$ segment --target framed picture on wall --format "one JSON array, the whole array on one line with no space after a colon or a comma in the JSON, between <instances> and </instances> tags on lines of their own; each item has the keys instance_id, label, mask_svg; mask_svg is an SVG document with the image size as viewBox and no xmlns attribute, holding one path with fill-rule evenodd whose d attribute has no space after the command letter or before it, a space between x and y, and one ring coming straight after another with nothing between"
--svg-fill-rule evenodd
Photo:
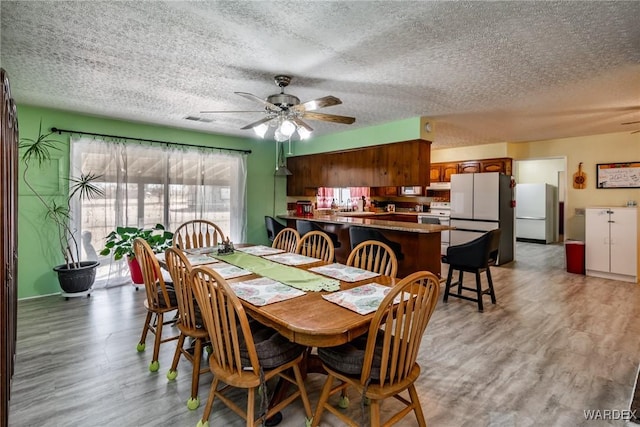
<instances>
[{"instance_id":1,"label":"framed picture on wall","mask_svg":"<svg viewBox=\"0 0 640 427\"><path fill-rule=\"evenodd\" d=\"M626 162L622 163L604 163L596 165L596 188L600 189L617 188L640 188L640 162Z\"/></svg>"}]
</instances>

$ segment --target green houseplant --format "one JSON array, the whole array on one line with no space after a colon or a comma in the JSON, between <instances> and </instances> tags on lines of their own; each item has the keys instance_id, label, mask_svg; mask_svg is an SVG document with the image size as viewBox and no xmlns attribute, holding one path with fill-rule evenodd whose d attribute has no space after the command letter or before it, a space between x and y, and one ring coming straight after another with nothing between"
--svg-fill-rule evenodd
<instances>
[{"instance_id":1,"label":"green houseplant","mask_svg":"<svg viewBox=\"0 0 640 427\"><path fill-rule=\"evenodd\" d=\"M142 275L138 264L135 258L135 254L133 248L133 242L135 238L140 237L147 241L154 252L157 253L163 252L172 245L173 233L165 230L163 224L156 224L154 227L145 229L144 228L119 226L107 236L105 247L99 254L105 257L113 253L113 259L116 261L126 257L134 285L143 283Z\"/></svg>"},{"instance_id":2,"label":"green houseplant","mask_svg":"<svg viewBox=\"0 0 640 427\"><path fill-rule=\"evenodd\" d=\"M95 279L96 268L100 264L96 261L80 261L80 246L74 229L71 224L71 202L76 197L87 200L105 195L103 190L94 183L101 176L90 173L83 173L78 177L69 177L69 192L63 203L60 196L46 196L41 193L31 179L30 170L35 167L42 169L52 162L52 151L61 150L58 146L59 142L51 138L52 132L42 134L42 122L40 122L38 135L35 139L21 138L19 146L21 153L20 159L24 166L22 177L26 186L44 208L44 215L46 220L54 223L57 230L57 244L65 262L52 269L57 272L60 285L65 294L84 293L90 289Z\"/></svg>"}]
</instances>

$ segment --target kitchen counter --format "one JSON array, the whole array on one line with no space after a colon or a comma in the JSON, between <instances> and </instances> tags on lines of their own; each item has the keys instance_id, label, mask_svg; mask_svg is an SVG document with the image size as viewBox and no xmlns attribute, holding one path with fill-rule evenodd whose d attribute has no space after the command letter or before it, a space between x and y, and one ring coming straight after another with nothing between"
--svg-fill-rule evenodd
<instances>
[{"instance_id":1,"label":"kitchen counter","mask_svg":"<svg viewBox=\"0 0 640 427\"><path fill-rule=\"evenodd\" d=\"M390 215L404 215L416 217L423 213L413 212L396 212L392 213L384 212L379 213L375 212L342 212L331 215L316 215L312 217L302 217L294 215L278 215L279 218L287 220L309 220L317 223L336 224L354 225L375 228L383 230L391 230L404 232L421 233L439 233L442 231L451 229L450 227L436 224L422 224L415 222L405 222L376 219L377 216Z\"/></svg>"},{"instance_id":2,"label":"kitchen counter","mask_svg":"<svg viewBox=\"0 0 640 427\"><path fill-rule=\"evenodd\" d=\"M405 277L414 272L423 270L430 271L439 276L441 272L441 263L440 259L441 247L441 231L452 229L443 225L417 223L417 216L422 212L343 212L338 214L317 215L310 217L302 217L294 215L279 215L278 217L287 221L287 227L296 228L296 220L303 220L312 221L328 232L336 234L342 247L335 249L336 262L345 263L351 249L349 234L349 228L353 226L368 227L380 230L386 238L401 245L404 259L398 261L398 277ZM393 221L382 219L383 215L398 215L410 217L415 217L415 222Z\"/></svg>"}]
</instances>

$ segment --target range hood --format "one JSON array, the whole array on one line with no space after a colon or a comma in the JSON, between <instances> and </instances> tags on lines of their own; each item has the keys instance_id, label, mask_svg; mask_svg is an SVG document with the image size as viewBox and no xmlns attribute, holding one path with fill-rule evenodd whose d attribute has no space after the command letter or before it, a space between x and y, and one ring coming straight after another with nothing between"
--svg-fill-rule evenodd
<instances>
[{"instance_id":1,"label":"range hood","mask_svg":"<svg viewBox=\"0 0 640 427\"><path fill-rule=\"evenodd\" d=\"M433 182L428 186L426 188L427 190L436 191L443 191L450 190L451 188L451 183L449 182Z\"/></svg>"}]
</instances>

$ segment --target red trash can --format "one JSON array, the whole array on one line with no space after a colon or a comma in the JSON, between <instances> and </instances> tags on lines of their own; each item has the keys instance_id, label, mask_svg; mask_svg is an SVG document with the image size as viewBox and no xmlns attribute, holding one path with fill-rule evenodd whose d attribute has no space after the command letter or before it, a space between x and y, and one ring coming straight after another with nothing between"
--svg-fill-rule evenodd
<instances>
[{"instance_id":1,"label":"red trash can","mask_svg":"<svg viewBox=\"0 0 640 427\"><path fill-rule=\"evenodd\" d=\"M574 240L570 240L565 242L566 260L566 266L567 272L578 274L585 274L585 243L581 241Z\"/></svg>"}]
</instances>

